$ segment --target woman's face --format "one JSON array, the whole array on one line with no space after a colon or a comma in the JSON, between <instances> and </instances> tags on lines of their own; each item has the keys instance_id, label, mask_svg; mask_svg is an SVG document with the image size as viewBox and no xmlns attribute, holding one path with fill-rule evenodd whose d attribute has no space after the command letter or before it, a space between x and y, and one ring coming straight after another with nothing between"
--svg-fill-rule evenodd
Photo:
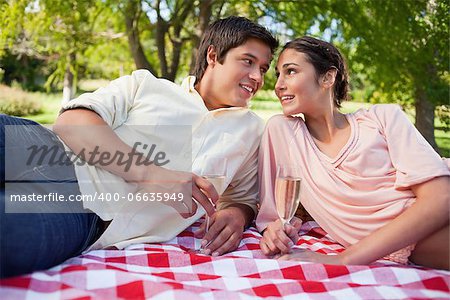
<instances>
[{"instance_id":1,"label":"woman's face","mask_svg":"<svg viewBox=\"0 0 450 300\"><path fill-rule=\"evenodd\" d=\"M286 49L281 54L277 63L276 70L278 77L275 87L275 92L281 103L284 115L294 115L300 113L307 114L317 108L318 103L318 99L322 96L323 90L318 83L317 76L314 66L308 62L304 53L299 52L294 49Z\"/></svg>"}]
</instances>

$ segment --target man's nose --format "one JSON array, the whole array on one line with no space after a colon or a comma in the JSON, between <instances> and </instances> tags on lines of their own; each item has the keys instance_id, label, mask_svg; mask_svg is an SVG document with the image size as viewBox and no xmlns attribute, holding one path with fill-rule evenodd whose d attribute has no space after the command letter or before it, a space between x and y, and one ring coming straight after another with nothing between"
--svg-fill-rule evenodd
<instances>
[{"instance_id":1,"label":"man's nose","mask_svg":"<svg viewBox=\"0 0 450 300\"><path fill-rule=\"evenodd\" d=\"M250 71L249 77L253 80L259 83L261 83L263 79L264 75L263 76L262 72L259 67L254 67L256 68L252 68L251 73Z\"/></svg>"}]
</instances>

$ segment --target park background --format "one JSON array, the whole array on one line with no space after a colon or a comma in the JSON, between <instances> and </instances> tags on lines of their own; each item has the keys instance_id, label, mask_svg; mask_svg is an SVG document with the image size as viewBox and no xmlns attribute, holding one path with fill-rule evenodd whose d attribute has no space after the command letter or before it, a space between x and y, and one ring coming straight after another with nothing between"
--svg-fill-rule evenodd
<instances>
[{"instance_id":1,"label":"park background","mask_svg":"<svg viewBox=\"0 0 450 300\"><path fill-rule=\"evenodd\" d=\"M332 42L341 50L347 59L350 75L352 101L344 104L343 111L348 112L377 103L396 103L402 106L414 124L435 149L443 156L450 156L450 101L449 46L450 2L446 0L314 0L280 1L260 0L256 1L212 0L88 0L82 1L66 0L0 1L0 112L32 119L45 124L53 124L61 104L82 93L105 85L111 80L130 73L136 69L147 69L156 75L179 83L193 68L193 62L199 41L207 25L216 19L232 15L245 16L267 27L279 40L281 45L294 38L307 34ZM251 109L266 120L273 114L281 113L281 107L272 90L276 81L273 63L263 88L251 102Z\"/></svg>"}]
</instances>

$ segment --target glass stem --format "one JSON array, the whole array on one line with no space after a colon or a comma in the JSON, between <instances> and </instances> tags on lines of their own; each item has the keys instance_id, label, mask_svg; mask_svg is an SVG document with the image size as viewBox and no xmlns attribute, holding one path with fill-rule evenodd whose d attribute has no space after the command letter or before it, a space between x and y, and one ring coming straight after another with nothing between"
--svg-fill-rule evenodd
<instances>
[{"instance_id":1,"label":"glass stem","mask_svg":"<svg viewBox=\"0 0 450 300\"><path fill-rule=\"evenodd\" d=\"M209 230L210 223L210 219L208 215L208 214L205 215L206 220L205 235Z\"/></svg>"}]
</instances>

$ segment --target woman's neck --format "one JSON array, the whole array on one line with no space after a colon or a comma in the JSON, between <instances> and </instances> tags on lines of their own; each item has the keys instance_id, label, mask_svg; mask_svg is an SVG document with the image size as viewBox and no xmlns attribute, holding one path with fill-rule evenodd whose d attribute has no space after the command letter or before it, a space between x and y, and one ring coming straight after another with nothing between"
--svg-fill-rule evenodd
<instances>
[{"instance_id":1,"label":"woman's neck","mask_svg":"<svg viewBox=\"0 0 450 300\"><path fill-rule=\"evenodd\" d=\"M351 134L351 130L350 125L345 115L340 112L336 109L333 109L331 113L312 116L305 116L305 122L315 144L319 150L327 156L332 159L337 157L350 138Z\"/></svg>"},{"instance_id":2,"label":"woman's neck","mask_svg":"<svg viewBox=\"0 0 450 300\"><path fill-rule=\"evenodd\" d=\"M347 128L349 124L344 114L337 110L337 108L334 108L329 111L321 114L311 115L305 115L305 122L310 133L314 139L322 142L326 143L330 142L339 131Z\"/></svg>"}]
</instances>

